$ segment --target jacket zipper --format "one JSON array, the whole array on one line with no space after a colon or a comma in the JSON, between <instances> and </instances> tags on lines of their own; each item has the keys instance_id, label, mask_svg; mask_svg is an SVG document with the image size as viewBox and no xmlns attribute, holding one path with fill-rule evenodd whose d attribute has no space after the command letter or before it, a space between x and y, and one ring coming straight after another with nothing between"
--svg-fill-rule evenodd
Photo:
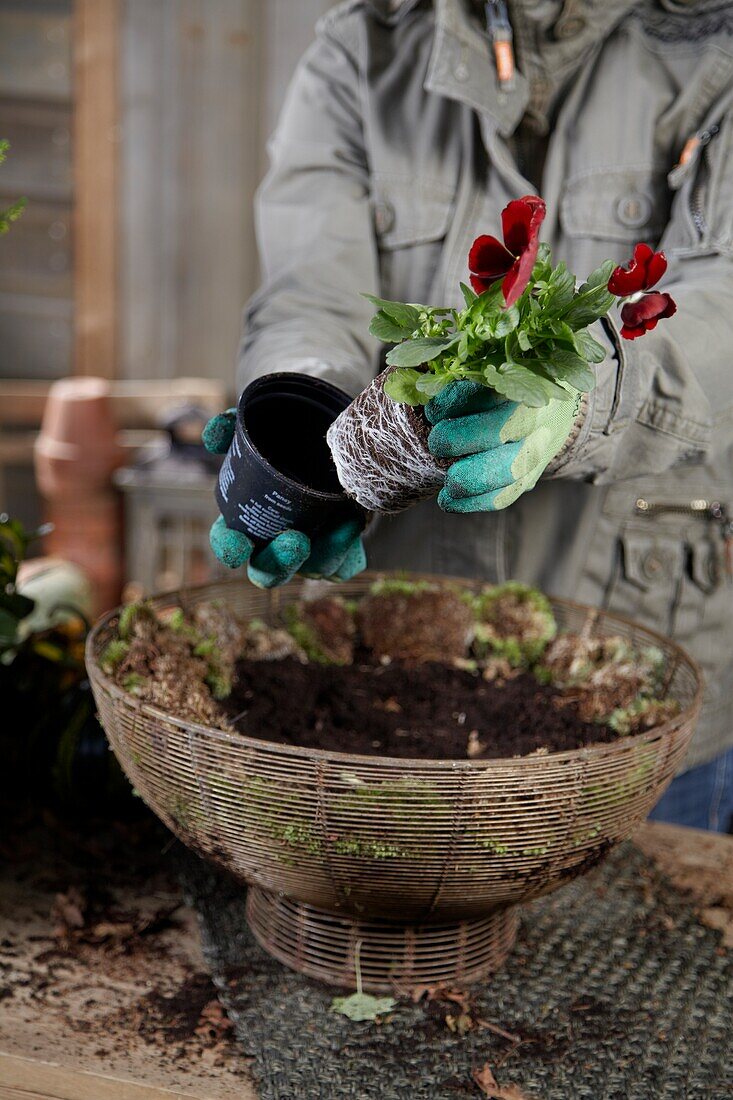
<instances>
[{"instance_id":1,"label":"jacket zipper","mask_svg":"<svg viewBox=\"0 0 733 1100\"><path fill-rule=\"evenodd\" d=\"M733 582L733 515L726 505L716 500L694 499L686 503L670 502L651 502L639 497L635 503L635 514L651 518L662 513L695 516L702 518L718 526L723 541L726 575L729 583Z\"/></svg>"},{"instance_id":2,"label":"jacket zipper","mask_svg":"<svg viewBox=\"0 0 733 1100\"><path fill-rule=\"evenodd\" d=\"M719 126L715 124L699 133L692 140L693 144L688 154L688 160L694 151L700 150L700 159L699 178L692 189L691 198L691 216L701 238L706 232L708 227L704 209L710 167L707 148L711 141L719 131Z\"/></svg>"}]
</instances>

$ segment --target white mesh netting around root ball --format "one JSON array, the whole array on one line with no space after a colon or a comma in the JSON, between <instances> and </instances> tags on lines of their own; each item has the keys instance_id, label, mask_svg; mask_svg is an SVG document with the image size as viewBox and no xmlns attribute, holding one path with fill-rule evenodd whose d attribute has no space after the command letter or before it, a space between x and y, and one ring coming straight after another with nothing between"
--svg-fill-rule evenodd
<instances>
[{"instance_id":1,"label":"white mesh netting around root ball","mask_svg":"<svg viewBox=\"0 0 733 1100\"><path fill-rule=\"evenodd\" d=\"M330 426L327 437L340 482L346 492L368 511L386 514L399 512L420 501L434 496L443 485L445 473L430 453L425 442L426 432L422 434L417 428L420 411L395 402L385 393L383 387L386 373L376 378Z\"/></svg>"}]
</instances>

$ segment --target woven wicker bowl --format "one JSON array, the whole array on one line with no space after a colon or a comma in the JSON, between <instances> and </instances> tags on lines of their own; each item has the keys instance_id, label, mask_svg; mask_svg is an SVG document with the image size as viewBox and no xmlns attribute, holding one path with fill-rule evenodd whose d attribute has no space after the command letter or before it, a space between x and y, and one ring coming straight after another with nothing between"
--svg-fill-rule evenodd
<instances>
[{"instance_id":1,"label":"woven wicker bowl","mask_svg":"<svg viewBox=\"0 0 733 1100\"><path fill-rule=\"evenodd\" d=\"M696 665L676 644L630 621L562 600L551 601L561 629L623 636L638 645L658 646L667 658L666 693L680 703L679 715L650 732L578 750L498 760L410 760L288 747L187 722L141 703L115 685L100 669L99 657L115 630L117 615L111 612L96 625L87 642L87 664L102 724L124 770L145 801L184 843L258 889L250 891L248 918L254 932L270 952L297 969L345 986L354 984L354 947L360 942L364 986L375 990L427 980L472 980L497 968L511 945L516 925L514 906L555 889L596 864L646 817L680 766L694 729L701 701L701 675ZM270 620L284 603L299 599L300 583L271 595L235 579L157 598L157 608L221 599L236 613ZM346 598L360 598L376 578L367 574L338 588Z\"/></svg>"}]
</instances>

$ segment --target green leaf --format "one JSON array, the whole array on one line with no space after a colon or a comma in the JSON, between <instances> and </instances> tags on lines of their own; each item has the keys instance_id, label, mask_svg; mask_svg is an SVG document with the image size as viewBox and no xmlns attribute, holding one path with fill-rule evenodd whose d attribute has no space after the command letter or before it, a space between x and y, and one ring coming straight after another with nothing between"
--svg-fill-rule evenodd
<instances>
[{"instance_id":1,"label":"green leaf","mask_svg":"<svg viewBox=\"0 0 733 1100\"><path fill-rule=\"evenodd\" d=\"M485 385L491 388L497 389L497 380L500 380L502 376L496 365L489 362L484 365L482 373L482 379Z\"/></svg>"},{"instance_id":2,"label":"green leaf","mask_svg":"<svg viewBox=\"0 0 733 1100\"><path fill-rule=\"evenodd\" d=\"M388 354L386 360L388 365L400 367L415 367L435 359L459 341L458 335L448 337L420 337L413 340L408 340L393 348Z\"/></svg>"},{"instance_id":3,"label":"green leaf","mask_svg":"<svg viewBox=\"0 0 733 1100\"><path fill-rule=\"evenodd\" d=\"M392 997L376 997L362 992L358 992L346 997L335 997L331 1004L331 1011L342 1014L351 1020L358 1022L375 1020L380 1016L390 1012L396 1007L397 1002Z\"/></svg>"},{"instance_id":4,"label":"green leaf","mask_svg":"<svg viewBox=\"0 0 733 1100\"><path fill-rule=\"evenodd\" d=\"M582 294L592 289L600 287L606 287L613 271L615 266L612 260L605 261L589 275L585 283L582 284L578 292Z\"/></svg>"},{"instance_id":5,"label":"green leaf","mask_svg":"<svg viewBox=\"0 0 733 1100\"><path fill-rule=\"evenodd\" d=\"M398 324L381 309L372 319L369 330L371 334L384 343L398 343L402 341L411 334Z\"/></svg>"},{"instance_id":6,"label":"green leaf","mask_svg":"<svg viewBox=\"0 0 733 1100\"><path fill-rule=\"evenodd\" d=\"M27 199L24 197L15 202L10 206L0 212L0 235L8 232L12 223L18 220L21 216L27 204Z\"/></svg>"},{"instance_id":7,"label":"green leaf","mask_svg":"<svg viewBox=\"0 0 733 1100\"><path fill-rule=\"evenodd\" d=\"M479 311L482 316L489 316L493 313L500 310L503 311L505 306L502 285L503 280L499 279L477 297L477 306Z\"/></svg>"},{"instance_id":8,"label":"green leaf","mask_svg":"<svg viewBox=\"0 0 733 1100\"><path fill-rule=\"evenodd\" d=\"M451 379L447 373L439 374L427 373L421 374L415 384L417 392L428 399L430 399L440 393L449 383Z\"/></svg>"},{"instance_id":9,"label":"green leaf","mask_svg":"<svg viewBox=\"0 0 733 1100\"><path fill-rule=\"evenodd\" d=\"M419 310L413 305L381 299L369 294L362 295L372 302L378 310L383 312L405 331L405 335L409 335L417 329L419 322Z\"/></svg>"},{"instance_id":10,"label":"green leaf","mask_svg":"<svg viewBox=\"0 0 733 1100\"><path fill-rule=\"evenodd\" d=\"M16 616L7 611L0 609L0 646L4 647L12 644L16 641L17 635L17 625L18 621Z\"/></svg>"},{"instance_id":11,"label":"green leaf","mask_svg":"<svg viewBox=\"0 0 733 1100\"><path fill-rule=\"evenodd\" d=\"M517 338L520 349L524 351L529 351L532 347L532 343L528 333L522 330L517 332Z\"/></svg>"},{"instance_id":12,"label":"green leaf","mask_svg":"<svg viewBox=\"0 0 733 1100\"><path fill-rule=\"evenodd\" d=\"M562 314L563 319L575 330L586 327L600 318L606 315L616 299L606 287L614 266L610 259L594 271L580 288L574 299L566 310Z\"/></svg>"},{"instance_id":13,"label":"green leaf","mask_svg":"<svg viewBox=\"0 0 733 1100\"><path fill-rule=\"evenodd\" d=\"M17 592L4 593L0 592L0 608L19 620L23 619L31 614L35 606L35 601Z\"/></svg>"},{"instance_id":14,"label":"green leaf","mask_svg":"<svg viewBox=\"0 0 733 1100\"><path fill-rule=\"evenodd\" d=\"M560 387L518 363L506 363L498 374L498 378L493 384L493 388L511 400L533 407L544 407L553 397L557 397Z\"/></svg>"},{"instance_id":15,"label":"green leaf","mask_svg":"<svg viewBox=\"0 0 733 1100\"><path fill-rule=\"evenodd\" d=\"M542 362L543 370L557 381L566 382L577 389L586 392L594 387L596 381L594 373L582 357L566 348L554 348Z\"/></svg>"},{"instance_id":16,"label":"green leaf","mask_svg":"<svg viewBox=\"0 0 733 1100\"><path fill-rule=\"evenodd\" d=\"M564 321L558 320L553 320L549 326L551 333L555 340L568 345L572 350L576 350L576 346L575 333L571 326Z\"/></svg>"},{"instance_id":17,"label":"green leaf","mask_svg":"<svg viewBox=\"0 0 733 1100\"><path fill-rule=\"evenodd\" d=\"M516 329L520 319L520 312L515 304L512 307L502 310L498 315L491 325L493 335L497 338L503 338Z\"/></svg>"},{"instance_id":18,"label":"green leaf","mask_svg":"<svg viewBox=\"0 0 733 1100\"><path fill-rule=\"evenodd\" d=\"M604 361L606 357L606 351L602 344L595 339L590 333L583 329L574 334L574 340L576 348L582 357L589 362L594 363L600 363Z\"/></svg>"},{"instance_id":19,"label":"green leaf","mask_svg":"<svg viewBox=\"0 0 733 1100\"><path fill-rule=\"evenodd\" d=\"M384 382L384 392L395 402L414 406L427 403L429 398L417 389L417 382L425 377L424 373L411 369L399 369L392 372Z\"/></svg>"},{"instance_id":20,"label":"green leaf","mask_svg":"<svg viewBox=\"0 0 733 1100\"><path fill-rule=\"evenodd\" d=\"M30 538L22 524L16 520L7 518L5 519L0 519L0 545L4 544L9 547L16 559L20 560L24 557Z\"/></svg>"},{"instance_id":21,"label":"green leaf","mask_svg":"<svg viewBox=\"0 0 733 1100\"><path fill-rule=\"evenodd\" d=\"M584 328L606 315L615 302L615 297L603 286L594 288L576 296L574 300L561 316L575 330Z\"/></svg>"},{"instance_id":22,"label":"green leaf","mask_svg":"<svg viewBox=\"0 0 733 1100\"><path fill-rule=\"evenodd\" d=\"M462 292L466 306L469 307L476 301L478 296L471 287L461 281L460 288Z\"/></svg>"},{"instance_id":23,"label":"green leaf","mask_svg":"<svg viewBox=\"0 0 733 1100\"><path fill-rule=\"evenodd\" d=\"M572 302L575 292L575 276L567 268L563 261L554 270L549 278L548 288L543 297L544 313L558 314Z\"/></svg>"}]
</instances>

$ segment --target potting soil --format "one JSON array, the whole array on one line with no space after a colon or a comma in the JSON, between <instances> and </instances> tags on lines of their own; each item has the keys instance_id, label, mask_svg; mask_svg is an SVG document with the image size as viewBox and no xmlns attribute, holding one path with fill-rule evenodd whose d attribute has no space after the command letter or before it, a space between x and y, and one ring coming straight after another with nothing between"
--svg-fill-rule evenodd
<instances>
[{"instance_id":1,"label":"potting soil","mask_svg":"<svg viewBox=\"0 0 733 1100\"><path fill-rule=\"evenodd\" d=\"M291 745L363 754L430 759L485 759L523 755L540 750L561 751L618 739L610 727L581 720L574 702L561 698L553 687L542 685L531 674L523 673L501 682L484 680L480 674L437 663L407 665L395 662L385 665L322 665L287 659L275 661L238 661L233 691L222 705L237 730L250 736Z\"/></svg>"}]
</instances>

